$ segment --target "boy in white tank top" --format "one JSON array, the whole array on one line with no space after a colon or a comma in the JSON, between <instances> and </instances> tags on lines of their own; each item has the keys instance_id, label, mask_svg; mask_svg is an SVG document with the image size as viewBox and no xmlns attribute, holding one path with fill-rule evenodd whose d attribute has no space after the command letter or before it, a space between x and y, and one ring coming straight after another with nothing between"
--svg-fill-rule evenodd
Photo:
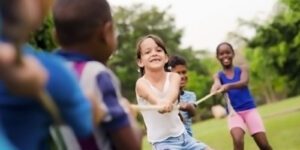
<instances>
[{"instance_id":1,"label":"boy in white tank top","mask_svg":"<svg viewBox=\"0 0 300 150\"><path fill-rule=\"evenodd\" d=\"M184 126L179 117L179 112L177 109L173 109L174 105L178 102L179 89L180 85L180 78L178 74L165 71L168 60L167 52L163 42L160 38L154 35L148 35L141 38L137 44L137 61L140 71L143 76L136 81L136 90L137 100L139 105L159 105L163 107L159 112L155 111L143 111L141 112L147 128L147 136L148 140L152 145L154 150L163 150L167 149L174 150L204 150L208 147L203 143L198 142L187 133Z\"/></svg>"}]
</instances>

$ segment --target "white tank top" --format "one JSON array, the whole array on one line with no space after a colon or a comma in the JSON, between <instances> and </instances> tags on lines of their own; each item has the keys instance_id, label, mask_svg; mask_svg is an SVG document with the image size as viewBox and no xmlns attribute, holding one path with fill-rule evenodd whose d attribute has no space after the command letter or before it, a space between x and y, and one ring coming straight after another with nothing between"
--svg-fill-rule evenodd
<instances>
[{"instance_id":1,"label":"white tank top","mask_svg":"<svg viewBox=\"0 0 300 150\"><path fill-rule=\"evenodd\" d=\"M174 110L171 112L162 114L157 111L142 111L141 113L143 117L147 130L147 137L149 142L152 143L159 142L164 140L170 137L176 137L181 135L185 130L184 126L179 117L179 112L178 110ZM152 85L147 79L143 78L142 78L148 85L149 86L151 91L158 96L162 100L167 93L170 85L170 73L167 73L166 78L166 80L164 84L163 91L160 91L153 86ZM139 105L150 105L150 103L137 95L137 100Z\"/></svg>"}]
</instances>

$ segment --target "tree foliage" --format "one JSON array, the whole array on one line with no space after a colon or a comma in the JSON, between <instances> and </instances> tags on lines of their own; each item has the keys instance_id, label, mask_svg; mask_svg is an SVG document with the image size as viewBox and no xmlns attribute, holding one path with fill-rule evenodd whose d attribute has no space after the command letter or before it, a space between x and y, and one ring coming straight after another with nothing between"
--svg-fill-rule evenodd
<instances>
[{"instance_id":1,"label":"tree foliage","mask_svg":"<svg viewBox=\"0 0 300 150\"><path fill-rule=\"evenodd\" d=\"M247 50L247 56L250 60L251 68L251 76L254 80L252 86L255 91L265 99L269 99L270 101L283 98L286 96L292 96L300 93L299 84L300 86L300 79L298 75L298 70L300 70L300 31L300 1L296 0L281 0L277 7L277 12L273 19L268 23L261 25L255 25L256 31L256 35L248 41Z\"/></svg>"},{"instance_id":2,"label":"tree foliage","mask_svg":"<svg viewBox=\"0 0 300 150\"><path fill-rule=\"evenodd\" d=\"M36 47L36 48L48 51L52 51L54 49L58 47L57 42L56 44L53 34L54 36L54 24L53 20L52 15L49 14L45 19L42 24L40 28L35 32L32 33L32 37L29 42L30 42L30 44Z\"/></svg>"}]
</instances>

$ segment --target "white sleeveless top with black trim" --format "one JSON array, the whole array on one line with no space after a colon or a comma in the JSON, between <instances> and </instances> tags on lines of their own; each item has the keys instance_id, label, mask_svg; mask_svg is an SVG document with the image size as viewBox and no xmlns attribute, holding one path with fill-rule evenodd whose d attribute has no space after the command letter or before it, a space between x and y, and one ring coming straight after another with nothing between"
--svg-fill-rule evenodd
<instances>
[{"instance_id":1,"label":"white sleeveless top with black trim","mask_svg":"<svg viewBox=\"0 0 300 150\"><path fill-rule=\"evenodd\" d=\"M141 113L143 117L147 130L147 137L149 142L152 143L159 142L164 140L170 137L176 137L181 135L185 130L184 126L179 116L179 112L178 110L174 110L171 112L162 114L157 111L142 111ZM163 91L160 91L153 86L148 80L143 77L142 76L142 80L146 82L153 94L157 95L157 96L162 99L159 100L164 100L164 98L169 91L170 85L170 73L167 73L166 78L166 80L164 84ZM137 95L137 100L139 105L151 105L149 102L142 98Z\"/></svg>"}]
</instances>

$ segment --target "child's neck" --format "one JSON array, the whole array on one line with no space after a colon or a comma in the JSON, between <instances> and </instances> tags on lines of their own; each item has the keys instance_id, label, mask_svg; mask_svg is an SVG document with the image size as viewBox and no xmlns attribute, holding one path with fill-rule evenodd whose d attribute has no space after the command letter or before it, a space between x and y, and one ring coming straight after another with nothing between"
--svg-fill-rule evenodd
<instances>
[{"instance_id":1,"label":"child's neck","mask_svg":"<svg viewBox=\"0 0 300 150\"><path fill-rule=\"evenodd\" d=\"M231 67L225 68L223 70L226 77L232 79L234 76L234 68L232 65Z\"/></svg>"},{"instance_id":2,"label":"child's neck","mask_svg":"<svg viewBox=\"0 0 300 150\"><path fill-rule=\"evenodd\" d=\"M165 77L167 72L163 71L146 71L145 75L144 75L146 79L148 79L150 82L155 83L162 82L160 81L164 80Z\"/></svg>"},{"instance_id":3,"label":"child's neck","mask_svg":"<svg viewBox=\"0 0 300 150\"><path fill-rule=\"evenodd\" d=\"M74 52L83 54L89 57L94 60L98 61L104 64L105 66L107 62L107 61L108 60L101 57L102 55L97 54L95 53L100 51L100 49L94 48L96 47L83 45L77 44L79 45L63 46L63 49L70 50L72 50ZM95 57L96 56L98 57Z\"/></svg>"},{"instance_id":4,"label":"child's neck","mask_svg":"<svg viewBox=\"0 0 300 150\"><path fill-rule=\"evenodd\" d=\"M227 67L223 67L223 71L226 72L232 72L234 67L232 64L231 66Z\"/></svg>"}]
</instances>

